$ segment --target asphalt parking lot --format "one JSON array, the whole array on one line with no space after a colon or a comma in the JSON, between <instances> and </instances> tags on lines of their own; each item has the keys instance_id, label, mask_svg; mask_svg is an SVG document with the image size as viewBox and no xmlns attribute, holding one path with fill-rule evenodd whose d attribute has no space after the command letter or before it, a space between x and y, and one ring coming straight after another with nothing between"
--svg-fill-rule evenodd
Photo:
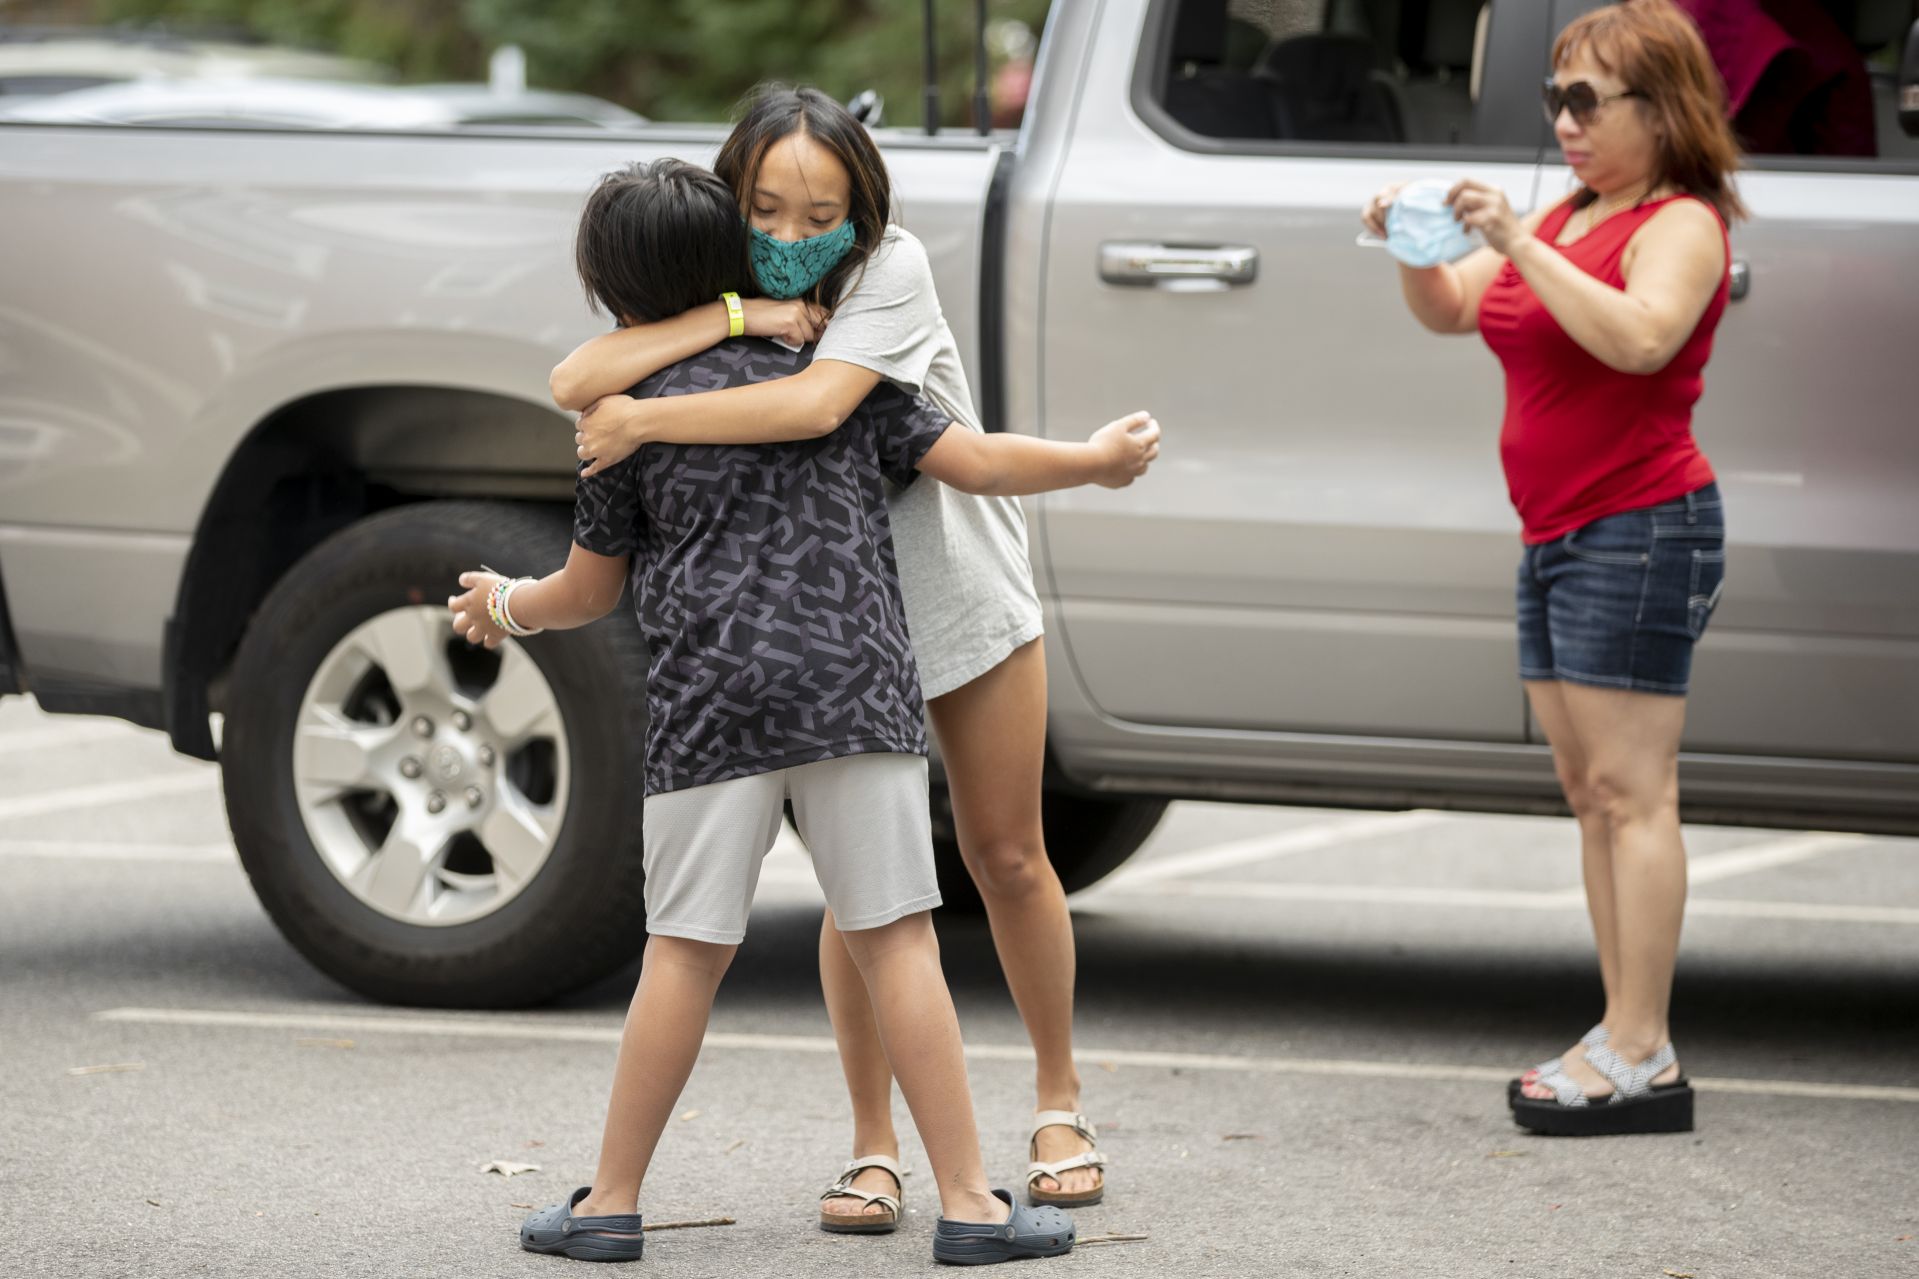
<instances>
[{"instance_id":1,"label":"asphalt parking lot","mask_svg":"<svg viewBox=\"0 0 1919 1279\"><path fill-rule=\"evenodd\" d=\"M1568 821L1181 804L1133 863L1077 899L1084 1099L1113 1161L1108 1202L1079 1215L1083 1237L1133 1236L1019 1273L1235 1275L1864 1276L1919 1275L1919 841L1725 828L1690 830L1693 890L1675 1007L1675 1039L1701 1093L1695 1134L1580 1142L1527 1137L1505 1117L1503 1079L1571 1041L1592 1019L1597 994ZM589 1177L630 972L539 1013L461 1014L371 1006L313 971L281 941L253 900L228 840L213 768L173 757L159 736L105 721L45 717L21 698L0 703L0 1090L0 1235L10 1276L464 1276L574 1273L584 1264L520 1254L514 1236L523 1205L550 1203ZM844 1098L811 956L819 899L800 849L773 855L752 926L642 1206L652 1223L730 1217L736 1223L651 1236L646 1271L688 1276L895 1275L927 1270L934 1200L908 1178L906 1228L887 1239L827 1237L811 1227L812 1200L849 1152ZM969 1048L989 1171L1008 1185L1021 1175L1030 1060L982 923L955 916L939 926ZM480 1170L495 1160L538 1167L510 1178Z\"/></svg>"}]
</instances>

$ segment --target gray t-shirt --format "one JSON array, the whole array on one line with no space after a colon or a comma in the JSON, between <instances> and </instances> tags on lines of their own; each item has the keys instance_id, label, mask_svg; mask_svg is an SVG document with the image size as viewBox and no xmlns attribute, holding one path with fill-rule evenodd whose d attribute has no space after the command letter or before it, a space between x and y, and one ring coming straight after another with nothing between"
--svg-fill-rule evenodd
<instances>
[{"instance_id":1,"label":"gray t-shirt","mask_svg":"<svg viewBox=\"0 0 1919 1279\"><path fill-rule=\"evenodd\" d=\"M924 695L931 699L956 689L999 665L1016 649L1042 635L1041 609L1033 584L1022 508L1016 499L975 497L928 479L902 491L888 490L901 585ZM815 360L836 360L872 370L910 394L924 396L957 423L977 431L980 427L954 337L942 314L925 247L910 231L891 226L854 289L837 307L814 353Z\"/></svg>"}]
</instances>

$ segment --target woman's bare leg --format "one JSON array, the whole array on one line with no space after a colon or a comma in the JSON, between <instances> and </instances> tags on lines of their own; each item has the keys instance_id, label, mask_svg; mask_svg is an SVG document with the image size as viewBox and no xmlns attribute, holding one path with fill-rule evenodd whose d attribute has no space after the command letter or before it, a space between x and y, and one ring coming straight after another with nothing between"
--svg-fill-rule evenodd
<instances>
[{"instance_id":1,"label":"woman's bare leg","mask_svg":"<svg viewBox=\"0 0 1919 1279\"><path fill-rule=\"evenodd\" d=\"M1047 854L1041 817L1047 689L1043 642L1036 640L1022 647L990 672L929 704L947 776L961 854L982 897L1007 983L1036 1053L1036 1110L1080 1110L1080 1079L1073 1057L1075 943L1064 890ZM1054 1162L1089 1149L1088 1143L1070 1128L1054 1127L1040 1132L1038 1157ZM1077 1193L1100 1185L1099 1170L1079 1168L1040 1182L1041 1189Z\"/></svg>"},{"instance_id":2,"label":"woman's bare leg","mask_svg":"<svg viewBox=\"0 0 1919 1279\"><path fill-rule=\"evenodd\" d=\"M1590 770L1587 754L1574 729L1558 681L1522 681L1530 704L1551 745L1556 774L1580 830L1582 872L1589 915L1597 948L1605 1005L1601 1022L1610 1028L1614 1013L1614 993L1617 988L1618 956L1611 848L1607 819L1586 781ZM1561 1058L1577 1057L1584 1047L1575 1043Z\"/></svg>"},{"instance_id":3,"label":"woman's bare leg","mask_svg":"<svg viewBox=\"0 0 1919 1279\"><path fill-rule=\"evenodd\" d=\"M1613 1049L1629 1064L1644 1060L1670 1040L1668 1015L1686 895L1686 860L1679 818L1677 756L1685 715L1684 698L1569 684L1562 685L1563 706L1587 757L1585 784L1606 824L1611 860L1616 965L1609 1026ZM1590 1096L1610 1094L1612 1085L1576 1055L1566 1061L1568 1072ZM1678 1064L1665 1070L1656 1083L1678 1078ZM1544 1089L1533 1088L1529 1095L1550 1096Z\"/></svg>"},{"instance_id":4,"label":"woman's bare leg","mask_svg":"<svg viewBox=\"0 0 1919 1279\"><path fill-rule=\"evenodd\" d=\"M819 943L819 957L822 986L853 1108L854 1130L851 1157L882 1155L898 1160L899 1145L892 1114L893 1075L884 1052L867 987L830 910L824 916ZM822 1201L822 1211L850 1216L883 1214L886 1209L851 1196L837 1196ZM870 1193L897 1195L903 1190L885 1170L869 1168L854 1179L853 1185Z\"/></svg>"}]
</instances>

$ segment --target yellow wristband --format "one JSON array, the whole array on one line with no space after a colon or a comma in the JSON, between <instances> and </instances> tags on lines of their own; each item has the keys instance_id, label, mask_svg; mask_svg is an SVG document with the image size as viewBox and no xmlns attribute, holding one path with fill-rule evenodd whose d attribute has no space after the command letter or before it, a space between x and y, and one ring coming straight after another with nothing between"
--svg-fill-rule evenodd
<instances>
[{"instance_id":1,"label":"yellow wristband","mask_svg":"<svg viewBox=\"0 0 1919 1279\"><path fill-rule=\"evenodd\" d=\"M727 292L721 295L721 299L725 304L727 310L729 326L729 336L736 337L744 335L744 315L742 303L737 293Z\"/></svg>"}]
</instances>

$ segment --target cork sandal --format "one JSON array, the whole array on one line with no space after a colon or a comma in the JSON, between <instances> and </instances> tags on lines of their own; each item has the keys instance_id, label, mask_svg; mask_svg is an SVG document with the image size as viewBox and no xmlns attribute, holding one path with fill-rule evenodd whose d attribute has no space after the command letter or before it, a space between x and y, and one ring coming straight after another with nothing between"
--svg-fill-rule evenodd
<instances>
[{"instance_id":1,"label":"cork sandal","mask_svg":"<svg viewBox=\"0 0 1919 1279\"><path fill-rule=\"evenodd\" d=\"M1104 1169L1108 1160L1097 1148L1097 1133L1092 1123L1082 1114L1063 1111L1042 1111L1037 1114L1029 1143L1029 1156L1033 1159L1027 1175L1026 1188L1029 1202L1037 1206L1086 1207L1102 1202L1105 1189ZM1042 1162L1037 1159L1037 1136L1042 1130L1056 1126L1070 1127L1095 1148L1059 1161ZM1082 1167L1100 1170L1099 1184L1087 1191L1073 1192L1041 1190L1037 1184L1042 1177L1051 1177L1057 1184L1060 1173Z\"/></svg>"},{"instance_id":2,"label":"cork sandal","mask_svg":"<svg viewBox=\"0 0 1919 1279\"><path fill-rule=\"evenodd\" d=\"M885 1210L879 1213L862 1212L858 1214L833 1213L820 1209L820 1229L830 1233L853 1234L884 1234L896 1231L900 1223L904 1172L898 1161L883 1155L870 1155L849 1161L838 1179L819 1197L822 1205L829 1199L844 1197L859 1199L866 1205L878 1204ZM859 1174L869 1168L877 1168L891 1175L900 1193L890 1195L866 1191L851 1184Z\"/></svg>"}]
</instances>

